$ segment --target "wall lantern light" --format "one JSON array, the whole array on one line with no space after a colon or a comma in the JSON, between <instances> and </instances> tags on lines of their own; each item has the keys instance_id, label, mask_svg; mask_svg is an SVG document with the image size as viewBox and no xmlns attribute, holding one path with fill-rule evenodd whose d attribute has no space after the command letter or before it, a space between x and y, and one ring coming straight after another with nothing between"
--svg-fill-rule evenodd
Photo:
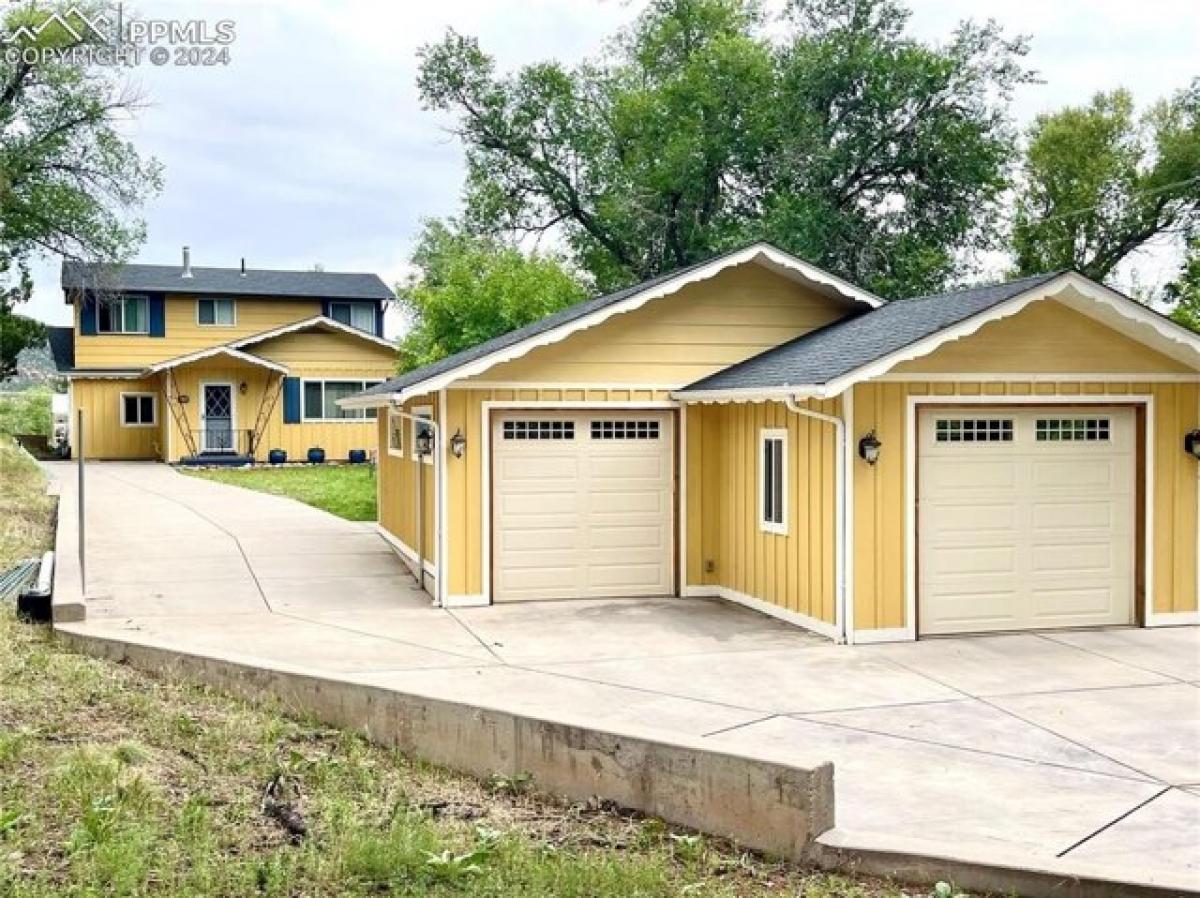
<instances>
[{"instance_id":1,"label":"wall lantern light","mask_svg":"<svg viewBox=\"0 0 1200 898\"><path fill-rule=\"evenodd\" d=\"M242 395L246 395L248 391L248 386L247 382L243 381L239 385L239 393Z\"/></svg>"},{"instance_id":2,"label":"wall lantern light","mask_svg":"<svg viewBox=\"0 0 1200 898\"><path fill-rule=\"evenodd\" d=\"M461 458L465 450L466 442L466 437L462 434L461 429L457 429L455 433L450 440L450 449L456 458Z\"/></svg>"},{"instance_id":3,"label":"wall lantern light","mask_svg":"<svg viewBox=\"0 0 1200 898\"><path fill-rule=\"evenodd\" d=\"M415 440L415 446L418 455L423 456L430 455L433 450L434 442L433 427L419 427Z\"/></svg>"},{"instance_id":4,"label":"wall lantern light","mask_svg":"<svg viewBox=\"0 0 1200 898\"><path fill-rule=\"evenodd\" d=\"M189 396L185 394L181 394L177 396L177 401L181 404L187 404L190 400Z\"/></svg>"},{"instance_id":5,"label":"wall lantern light","mask_svg":"<svg viewBox=\"0 0 1200 898\"><path fill-rule=\"evenodd\" d=\"M878 460L882 445L880 441L873 430L859 440L858 447L858 453L860 457L870 465L874 465Z\"/></svg>"},{"instance_id":6,"label":"wall lantern light","mask_svg":"<svg viewBox=\"0 0 1200 898\"><path fill-rule=\"evenodd\" d=\"M1184 447L1185 451L1200 460L1200 429L1196 429L1191 431L1184 436Z\"/></svg>"}]
</instances>

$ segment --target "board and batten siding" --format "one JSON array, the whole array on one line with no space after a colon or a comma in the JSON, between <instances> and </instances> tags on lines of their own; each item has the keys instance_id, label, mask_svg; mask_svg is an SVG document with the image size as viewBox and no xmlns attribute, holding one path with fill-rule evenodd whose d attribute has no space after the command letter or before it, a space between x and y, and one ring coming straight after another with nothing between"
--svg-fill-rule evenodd
<instances>
[{"instance_id":1,"label":"board and batten siding","mask_svg":"<svg viewBox=\"0 0 1200 898\"><path fill-rule=\"evenodd\" d=\"M894 629L911 625L906 618L908 566L906 509L909 502L906 461L909 397L990 397L998 407L1015 398L1023 403L1035 397L1079 397L1081 404L1099 395L1135 403L1153 397L1154 419L1148 423L1153 435L1153 521L1152 576L1155 613L1189 613L1197 611L1198 463L1182 450L1183 434L1200 425L1200 383L1088 382L905 382L867 382L854 387L852 438L874 430L884 446L876 466L854 460L854 549L852 554L855 630ZM1139 568L1146 563L1139 538ZM1143 599L1139 586L1137 598L1139 615ZM1139 482L1144 476L1144 459L1138 470Z\"/></svg>"},{"instance_id":2,"label":"board and batten siding","mask_svg":"<svg viewBox=\"0 0 1200 898\"><path fill-rule=\"evenodd\" d=\"M165 418L167 411L163 404L159 377L138 379L77 379L72 381L71 429L74 434L78 425L78 410L84 413L83 438L85 458L107 460L153 460L162 458L165 450L166 429ZM122 393L151 393L156 395L157 427L129 427L121 425L121 397ZM72 437L73 450L78 452L78 438Z\"/></svg>"},{"instance_id":3,"label":"board and batten siding","mask_svg":"<svg viewBox=\"0 0 1200 898\"><path fill-rule=\"evenodd\" d=\"M161 337L115 334L80 335L80 303L74 303L75 363L78 368L137 368L180 356L310 318L321 314L322 306L320 299L301 300L236 297L236 324L232 326L201 326L197 320L197 297L184 294L168 294L165 303L165 335Z\"/></svg>"},{"instance_id":4,"label":"board and batten siding","mask_svg":"<svg viewBox=\"0 0 1200 898\"><path fill-rule=\"evenodd\" d=\"M559 342L533 349L519 359L497 365L462 384L469 387L472 380L491 383L528 382L533 385L633 383L682 386L844 316L850 309L759 265L749 265L721 272L709 280L685 286L676 293L615 316L600 325L570 335Z\"/></svg>"},{"instance_id":5,"label":"board and batten siding","mask_svg":"<svg viewBox=\"0 0 1200 898\"><path fill-rule=\"evenodd\" d=\"M687 408L687 540L686 583L691 591L705 587L729 590L830 625L836 621L836 465L837 443L833 425L789 411L782 402L692 405ZM787 468L786 535L763 531L758 520L761 458L760 438L762 429L781 429L787 432ZM810 410L840 416L841 400L804 403Z\"/></svg>"},{"instance_id":6,"label":"board and batten siding","mask_svg":"<svg viewBox=\"0 0 1200 898\"><path fill-rule=\"evenodd\" d=\"M404 444L402 458L389 453L387 409L381 407L377 424L378 466L378 520L382 528L405 547L403 551L410 561L414 560L419 541L417 535L417 477L421 475L424 502L422 554L430 565L436 565L438 557L436 518L436 481L434 465L416 461L412 454L413 432L411 419L403 419ZM438 419L437 395L410 400L402 407L410 416L415 408L430 407L434 421Z\"/></svg>"}]
</instances>

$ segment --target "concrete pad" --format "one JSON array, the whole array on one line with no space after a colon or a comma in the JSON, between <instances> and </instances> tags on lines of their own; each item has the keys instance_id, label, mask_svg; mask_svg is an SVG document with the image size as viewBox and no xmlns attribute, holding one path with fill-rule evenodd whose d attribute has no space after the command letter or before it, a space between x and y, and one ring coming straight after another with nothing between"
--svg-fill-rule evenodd
<instances>
[{"instance_id":1,"label":"concrete pad","mask_svg":"<svg viewBox=\"0 0 1200 898\"><path fill-rule=\"evenodd\" d=\"M532 664L614 658L662 657L709 652L828 646L828 641L807 632L753 612L711 599L645 599L508 603L484 608L458 609L453 612L509 663Z\"/></svg>"},{"instance_id":2,"label":"concrete pad","mask_svg":"<svg viewBox=\"0 0 1200 898\"><path fill-rule=\"evenodd\" d=\"M1129 628L1089 631L1074 631L1043 634L1044 638L1076 647L1128 665L1189 681L1200 679L1200 627L1153 628Z\"/></svg>"},{"instance_id":3,"label":"concrete pad","mask_svg":"<svg viewBox=\"0 0 1200 898\"><path fill-rule=\"evenodd\" d=\"M1200 796L1172 788L1064 855L1067 859L1093 861L1126 866L1135 870L1144 869L1148 859L1152 859L1155 867L1168 867L1177 870L1200 871Z\"/></svg>"},{"instance_id":4,"label":"concrete pad","mask_svg":"<svg viewBox=\"0 0 1200 898\"><path fill-rule=\"evenodd\" d=\"M318 611L342 611L352 609L360 611L380 612L399 609L422 609L430 617L443 616L432 607L430 596L411 585L413 579L394 573L388 576L354 577L260 578L259 583L263 592L273 609L280 612L303 613Z\"/></svg>"},{"instance_id":5,"label":"concrete pad","mask_svg":"<svg viewBox=\"0 0 1200 898\"><path fill-rule=\"evenodd\" d=\"M861 647L860 651L869 657L892 660L910 670L971 696L987 696L1167 683L1169 679L1159 674L1134 668L1031 634L930 639L917 642Z\"/></svg>"},{"instance_id":6,"label":"concrete pad","mask_svg":"<svg viewBox=\"0 0 1200 898\"><path fill-rule=\"evenodd\" d=\"M279 555L381 554L394 555L392 548L378 535L366 532L335 533L320 535L307 534L299 535L289 531L284 537L250 536L239 537L238 542L243 552L251 558Z\"/></svg>"},{"instance_id":7,"label":"concrete pad","mask_svg":"<svg viewBox=\"0 0 1200 898\"><path fill-rule=\"evenodd\" d=\"M799 650L677 656L665 663L658 660L606 661L535 666L541 669L594 681L612 683L731 706L777 713L813 712L948 700L962 697L950 689L888 663L842 647L827 645Z\"/></svg>"},{"instance_id":8,"label":"concrete pad","mask_svg":"<svg viewBox=\"0 0 1200 898\"><path fill-rule=\"evenodd\" d=\"M250 571L241 555L235 551L231 553L212 553L200 552L191 558L126 557L113 564L104 564L105 558L92 558L95 581L110 584L157 584L190 581L218 581L251 579Z\"/></svg>"},{"instance_id":9,"label":"concrete pad","mask_svg":"<svg viewBox=\"0 0 1200 898\"><path fill-rule=\"evenodd\" d=\"M496 657L469 632L450 616L427 607L410 609L380 608L371 610L368 617L363 608L355 606L338 611L285 612L276 607L274 612L322 626L411 644L473 658L485 663L497 663Z\"/></svg>"},{"instance_id":10,"label":"concrete pad","mask_svg":"<svg viewBox=\"0 0 1200 898\"><path fill-rule=\"evenodd\" d=\"M1017 848L1041 857L1053 856L1065 846L1085 837L1162 789L1157 784L991 756L946 747L926 746L919 751L907 740L852 731L782 716L709 738L707 742L720 749L755 748L761 757L826 757L834 763L836 814L839 828L867 832L907 832L952 846L964 842ZM1146 866L1159 862L1147 857Z\"/></svg>"},{"instance_id":11,"label":"concrete pad","mask_svg":"<svg viewBox=\"0 0 1200 898\"><path fill-rule=\"evenodd\" d=\"M756 714L709 704L613 686L584 682L534 671L507 667L489 667L469 670L409 672L350 676L357 681L446 700L496 708L575 726L610 728L648 738L661 738L665 732L698 736L757 720Z\"/></svg>"},{"instance_id":12,"label":"concrete pad","mask_svg":"<svg viewBox=\"0 0 1200 898\"><path fill-rule=\"evenodd\" d=\"M1122 777L1149 780L1147 776L1065 739L1031 726L1016 717L976 700L966 700L917 705L902 705L866 710L829 712L803 716L808 720L822 724L842 726L854 730L909 739L919 743L965 749L988 754Z\"/></svg>"},{"instance_id":13,"label":"concrete pad","mask_svg":"<svg viewBox=\"0 0 1200 898\"><path fill-rule=\"evenodd\" d=\"M89 600L88 615L134 617L177 616L183 614L224 615L238 613L261 613L268 610L254 580L248 576L244 579L215 581L209 580L184 580L168 583L123 583L111 585L117 592Z\"/></svg>"},{"instance_id":14,"label":"concrete pad","mask_svg":"<svg viewBox=\"0 0 1200 898\"><path fill-rule=\"evenodd\" d=\"M372 553L334 554L319 555L298 553L294 554L259 555L252 560L254 569L259 578L303 578L308 576L326 578L372 576L376 575L403 576L401 564L393 553Z\"/></svg>"},{"instance_id":15,"label":"concrete pad","mask_svg":"<svg viewBox=\"0 0 1200 898\"><path fill-rule=\"evenodd\" d=\"M1004 697L994 699L996 704L1023 718L1167 783L1178 784L1200 782L1200 692L1185 683L1147 687Z\"/></svg>"}]
</instances>

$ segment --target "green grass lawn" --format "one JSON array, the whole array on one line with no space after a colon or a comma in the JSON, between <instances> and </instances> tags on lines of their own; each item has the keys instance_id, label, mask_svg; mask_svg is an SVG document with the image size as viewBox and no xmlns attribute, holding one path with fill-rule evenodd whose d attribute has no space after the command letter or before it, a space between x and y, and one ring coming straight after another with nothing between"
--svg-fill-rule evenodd
<instances>
[{"instance_id":1,"label":"green grass lawn","mask_svg":"<svg viewBox=\"0 0 1200 898\"><path fill-rule=\"evenodd\" d=\"M258 466L242 469L179 469L190 475L267 493L286 496L354 521L376 521L376 484L375 465L332 465L277 467Z\"/></svg>"},{"instance_id":2,"label":"green grass lawn","mask_svg":"<svg viewBox=\"0 0 1200 898\"><path fill-rule=\"evenodd\" d=\"M0 570L4 570L21 560L39 555L53 546L53 537L50 529L55 505L54 500L45 495L45 480L37 464L25 453L20 450L10 436L0 432ZM0 707L0 731L5 723Z\"/></svg>"}]
</instances>

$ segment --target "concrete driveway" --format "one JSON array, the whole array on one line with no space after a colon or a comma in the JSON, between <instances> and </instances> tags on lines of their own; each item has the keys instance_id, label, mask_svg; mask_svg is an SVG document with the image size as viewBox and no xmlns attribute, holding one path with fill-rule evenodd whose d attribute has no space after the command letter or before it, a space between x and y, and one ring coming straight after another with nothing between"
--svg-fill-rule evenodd
<instances>
[{"instance_id":1,"label":"concrete driveway","mask_svg":"<svg viewBox=\"0 0 1200 898\"><path fill-rule=\"evenodd\" d=\"M932 640L900 645L846 648L715 599L546 602L446 612L435 610L374 530L283 499L187 477L161 465L95 464L89 482L91 593L87 619L70 630L447 698L577 724L665 738L677 733L703 737L715 746L806 766L831 759L835 765L838 831L863 846L900 838L936 850L1100 864L1130 877L1200 874L1200 628L1121 629ZM50 465L65 488L64 514L72 514L70 468Z\"/></svg>"}]
</instances>

